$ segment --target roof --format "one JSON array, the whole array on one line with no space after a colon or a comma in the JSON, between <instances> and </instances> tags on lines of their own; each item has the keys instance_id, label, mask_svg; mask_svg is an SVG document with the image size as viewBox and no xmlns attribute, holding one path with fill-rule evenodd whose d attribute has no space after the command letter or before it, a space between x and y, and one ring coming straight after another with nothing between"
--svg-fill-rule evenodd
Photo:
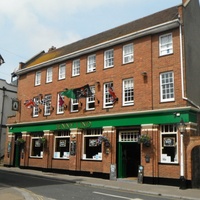
<instances>
[{"instance_id":1,"label":"roof","mask_svg":"<svg viewBox=\"0 0 200 200\"><path fill-rule=\"evenodd\" d=\"M122 25L106 31L78 41L64 46L60 48L56 49L52 48L52 50L46 53L44 51L39 54L31 59L21 67L21 69L28 68L57 58L78 51L82 49L88 48L96 45L102 43L112 40L116 38L122 37L126 35L152 27L161 24L174 20L178 18L178 6L176 6L161 11L145 17L139 19Z\"/></svg>"}]
</instances>

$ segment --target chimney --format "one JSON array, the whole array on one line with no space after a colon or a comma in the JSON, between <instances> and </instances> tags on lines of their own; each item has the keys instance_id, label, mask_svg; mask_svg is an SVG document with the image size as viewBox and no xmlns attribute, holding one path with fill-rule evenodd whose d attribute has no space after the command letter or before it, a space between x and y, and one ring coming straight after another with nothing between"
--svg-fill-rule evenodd
<instances>
[{"instance_id":1,"label":"chimney","mask_svg":"<svg viewBox=\"0 0 200 200\"><path fill-rule=\"evenodd\" d=\"M56 47L52 46L53 47L49 48L48 52L52 51L56 49Z\"/></svg>"}]
</instances>

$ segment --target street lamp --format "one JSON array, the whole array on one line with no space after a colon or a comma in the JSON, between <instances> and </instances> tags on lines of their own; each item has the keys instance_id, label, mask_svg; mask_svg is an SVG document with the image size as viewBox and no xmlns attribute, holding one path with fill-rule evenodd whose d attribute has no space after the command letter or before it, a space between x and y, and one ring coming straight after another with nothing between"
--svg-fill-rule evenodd
<instances>
[{"instance_id":1,"label":"street lamp","mask_svg":"<svg viewBox=\"0 0 200 200\"><path fill-rule=\"evenodd\" d=\"M180 133L180 189L186 189L186 180L184 176L184 150L183 135L186 129L186 125L181 117L181 120L179 124L179 128L178 126Z\"/></svg>"}]
</instances>

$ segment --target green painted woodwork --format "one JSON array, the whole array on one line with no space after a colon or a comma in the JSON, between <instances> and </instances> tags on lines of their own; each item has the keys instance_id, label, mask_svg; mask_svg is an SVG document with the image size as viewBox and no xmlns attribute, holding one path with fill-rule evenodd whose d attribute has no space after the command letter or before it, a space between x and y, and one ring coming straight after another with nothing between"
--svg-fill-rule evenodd
<instances>
[{"instance_id":1,"label":"green painted woodwork","mask_svg":"<svg viewBox=\"0 0 200 200\"><path fill-rule=\"evenodd\" d=\"M181 110L176 111L182 115L179 117L174 116L174 110L155 111L141 112L124 114L120 114L112 115L108 113L103 116L90 117L84 118L62 119L54 121L52 120L40 122L19 124L15 124L9 125L9 132L13 133L26 132L37 132L47 130L53 131L56 130L67 130L73 128L78 128L82 129L87 128L98 128L106 126L112 126L116 127L123 126L138 126L142 124L164 124L179 123L182 117L185 123L190 122L197 123L197 112L191 109L186 108Z\"/></svg>"}]
</instances>

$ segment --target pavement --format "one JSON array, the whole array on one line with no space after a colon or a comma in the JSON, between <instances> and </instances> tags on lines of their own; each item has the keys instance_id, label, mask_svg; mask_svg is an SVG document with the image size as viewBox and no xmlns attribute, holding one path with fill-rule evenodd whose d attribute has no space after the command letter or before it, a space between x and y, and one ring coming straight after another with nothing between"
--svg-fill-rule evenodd
<instances>
[{"instance_id":1,"label":"pavement","mask_svg":"<svg viewBox=\"0 0 200 200\"><path fill-rule=\"evenodd\" d=\"M126 179L108 180L99 178L95 178L82 176L70 176L72 175L54 173L35 170L15 168L13 167L9 167L0 166L0 170L3 171L3 170L13 172L25 174L31 174L37 176L47 177L51 177L82 185L94 186L104 188L110 188L118 190L128 191L145 194L171 198L174 199L196 200L200 200L200 189L189 189L183 190L179 189L179 187L159 185L144 184L138 183L138 180ZM54 200L52 199L43 197L33 193L27 189L21 188L13 187L0 183L0 200Z\"/></svg>"}]
</instances>

